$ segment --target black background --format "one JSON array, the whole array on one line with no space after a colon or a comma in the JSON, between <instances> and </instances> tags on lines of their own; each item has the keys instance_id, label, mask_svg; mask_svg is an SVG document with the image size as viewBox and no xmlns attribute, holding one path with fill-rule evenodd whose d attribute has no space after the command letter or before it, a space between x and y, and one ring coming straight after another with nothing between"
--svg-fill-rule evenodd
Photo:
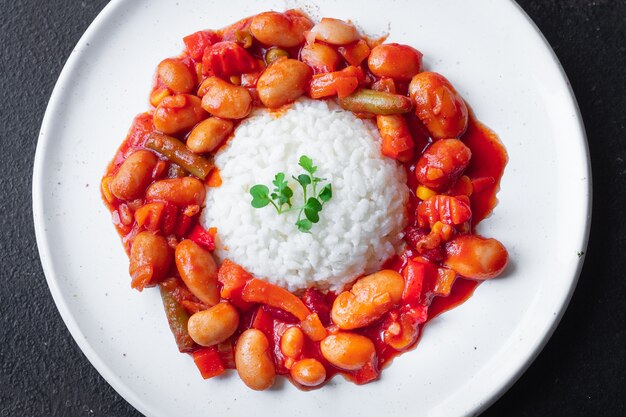
<instances>
[{"instance_id":1,"label":"black background","mask_svg":"<svg viewBox=\"0 0 626 417\"><path fill-rule=\"evenodd\" d=\"M592 159L594 191L592 230L583 272L569 308L554 335L536 361L514 386L486 412L483 416L626 416L626 308L626 277L624 273L626 222L622 214L626 198L626 127L626 0L601 0L543 1L519 0L520 4L540 28L554 49L572 84L585 122ZM35 241L31 209L31 183L33 159L40 125L52 89L66 60L79 38L107 1L66 0L53 2L0 0L0 238L0 416L139 416L137 412L111 388L89 363L75 344L56 310L42 271Z\"/></svg>"}]
</instances>

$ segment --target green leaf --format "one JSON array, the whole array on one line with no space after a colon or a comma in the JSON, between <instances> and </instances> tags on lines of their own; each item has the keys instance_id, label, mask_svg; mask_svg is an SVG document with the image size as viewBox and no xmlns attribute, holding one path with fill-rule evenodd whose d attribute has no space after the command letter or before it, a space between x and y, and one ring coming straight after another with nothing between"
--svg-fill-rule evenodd
<instances>
[{"instance_id":1,"label":"green leaf","mask_svg":"<svg viewBox=\"0 0 626 417\"><path fill-rule=\"evenodd\" d=\"M287 181L285 181L285 174L283 173L277 173L274 180L272 183L277 187L273 190L278 194L282 194L283 190L287 187L288 187Z\"/></svg>"},{"instance_id":2,"label":"green leaf","mask_svg":"<svg viewBox=\"0 0 626 417\"><path fill-rule=\"evenodd\" d=\"M319 222L319 213L322 209L321 203L315 198L312 197L308 199L306 204L304 208L304 213L307 219L313 223Z\"/></svg>"},{"instance_id":3,"label":"green leaf","mask_svg":"<svg viewBox=\"0 0 626 417\"><path fill-rule=\"evenodd\" d=\"M281 194L277 197L278 200L281 205L286 204L288 204L291 208L291 204L290 200L293 195L293 191L288 187L285 188L281 190Z\"/></svg>"},{"instance_id":4,"label":"green leaf","mask_svg":"<svg viewBox=\"0 0 626 417\"><path fill-rule=\"evenodd\" d=\"M327 179L313 176L319 167L313 165L312 159L303 154L299 159L299 165L307 172L298 176L299 177L291 176L295 181L299 183L303 190L304 197L311 195L302 205L292 206L291 199L294 194L293 190L287 182L285 173L281 172L276 174L272 183L275 187L270 194L270 190L267 186L260 184L254 186L249 190L252 197L251 205L256 208L261 208L271 204L276 210L279 215L288 212L295 210L299 210L298 219L295 225L302 232L310 233L313 224L318 223L320 219L319 215L325 202L329 201L332 197L332 188L330 183L324 186L317 196L317 184ZM312 191L308 188L312 183ZM290 209L284 208L286 203ZM300 217L304 214L304 218Z\"/></svg>"},{"instance_id":5,"label":"green leaf","mask_svg":"<svg viewBox=\"0 0 626 417\"><path fill-rule=\"evenodd\" d=\"M289 198L293 196L293 192L291 188L290 187L286 187L282 190L282 194L287 197Z\"/></svg>"},{"instance_id":6,"label":"green leaf","mask_svg":"<svg viewBox=\"0 0 626 417\"><path fill-rule=\"evenodd\" d=\"M253 199L251 203L251 205L255 208L262 208L270 204L270 200L268 199Z\"/></svg>"},{"instance_id":7,"label":"green leaf","mask_svg":"<svg viewBox=\"0 0 626 417\"><path fill-rule=\"evenodd\" d=\"M295 178L296 180L303 188L311 184L311 178L309 175L305 174L302 174Z\"/></svg>"},{"instance_id":8,"label":"green leaf","mask_svg":"<svg viewBox=\"0 0 626 417\"><path fill-rule=\"evenodd\" d=\"M290 208L291 206L290 198L293 196L293 191L289 187L287 181L285 181L285 174L281 172L275 175L275 179L271 183L275 185L274 193L271 194L271 198L279 203L280 206L287 204Z\"/></svg>"},{"instance_id":9,"label":"green leaf","mask_svg":"<svg viewBox=\"0 0 626 417\"><path fill-rule=\"evenodd\" d=\"M305 208L304 211L305 217L310 221L313 223L315 223L319 222L319 212L311 209L309 208Z\"/></svg>"},{"instance_id":10,"label":"green leaf","mask_svg":"<svg viewBox=\"0 0 626 417\"><path fill-rule=\"evenodd\" d=\"M281 172L275 175L275 178L273 182L272 182L279 190L282 189L281 185L286 184L285 179L285 174Z\"/></svg>"},{"instance_id":11,"label":"green leaf","mask_svg":"<svg viewBox=\"0 0 626 417\"><path fill-rule=\"evenodd\" d=\"M299 165L304 169L311 174L314 174L318 167L314 166L313 167L313 163L312 159L305 155L302 155L299 160Z\"/></svg>"},{"instance_id":12,"label":"green leaf","mask_svg":"<svg viewBox=\"0 0 626 417\"><path fill-rule=\"evenodd\" d=\"M323 187L319 194L319 199L324 202L325 202L329 201L332 197L332 186L331 184L327 184L327 185Z\"/></svg>"},{"instance_id":13,"label":"green leaf","mask_svg":"<svg viewBox=\"0 0 626 417\"><path fill-rule=\"evenodd\" d=\"M250 193L253 198L250 204L255 208L261 208L266 206L270 203L270 199L268 194L270 189L264 185L258 184L250 188Z\"/></svg>"},{"instance_id":14,"label":"green leaf","mask_svg":"<svg viewBox=\"0 0 626 417\"><path fill-rule=\"evenodd\" d=\"M312 228L312 224L309 220L305 219L301 219L296 222L296 225L299 231L307 233L309 233L310 229Z\"/></svg>"},{"instance_id":15,"label":"green leaf","mask_svg":"<svg viewBox=\"0 0 626 417\"><path fill-rule=\"evenodd\" d=\"M258 197L263 196L267 197L269 192L269 188L267 186L260 184L258 184L253 186L250 190L250 194L254 197Z\"/></svg>"},{"instance_id":16,"label":"green leaf","mask_svg":"<svg viewBox=\"0 0 626 417\"><path fill-rule=\"evenodd\" d=\"M314 197L310 197L307 201L304 209L308 208L312 210L318 211L318 212L322 210L322 206L320 202Z\"/></svg>"}]
</instances>

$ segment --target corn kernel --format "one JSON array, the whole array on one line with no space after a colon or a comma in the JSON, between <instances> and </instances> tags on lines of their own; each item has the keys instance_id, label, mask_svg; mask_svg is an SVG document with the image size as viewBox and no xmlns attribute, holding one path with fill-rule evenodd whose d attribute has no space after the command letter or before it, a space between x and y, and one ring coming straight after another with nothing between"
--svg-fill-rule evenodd
<instances>
[{"instance_id":1,"label":"corn kernel","mask_svg":"<svg viewBox=\"0 0 626 417\"><path fill-rule=\"evenodd\" d=\"M424 186L421 185L417 187L416 191L416 195L419 199L424 200L426 200L438 194L434 191Z\"/></svg>"}]
</instances>

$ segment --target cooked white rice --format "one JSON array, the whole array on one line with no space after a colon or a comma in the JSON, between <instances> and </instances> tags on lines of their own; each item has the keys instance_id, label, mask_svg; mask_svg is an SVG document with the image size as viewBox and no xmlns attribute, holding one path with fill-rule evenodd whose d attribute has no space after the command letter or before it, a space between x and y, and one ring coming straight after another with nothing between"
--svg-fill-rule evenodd
<instances>
[{"instance_id":1,"label":"cooked white rice","mask_svg":"<svg viewBox=\"0 0 626 417\"><path fill-rule=\"evenodd\" d=\"M394 161L381 155L379 133L372 122L359 119L330 102L301 99L282 115L273 115L265 110L258 110L238 127L233 137L215 158L223 183L219 188L209 188L201 218L202 226L218 228L216 255L220 260L231 259L255 276L294 291L314 286L337 291L358 276L378 270L384 261L394 254L402 236L401 232L405 224L405 207L408 195L404 170ZM284 171L294 192L293 202L300 203L302 199L301 187L291 177L305 172L297 165L300 155L308 155L318 167L317 175L327 179L321 184L332 183L333 197L324 207L318 224L314 224L310 234L299 232L295 226L297 211L279 215L271 205L258 210L251 206L250 187L261 183L272 189L271 183L276 173Z\"/></svg>"}]
</instances>

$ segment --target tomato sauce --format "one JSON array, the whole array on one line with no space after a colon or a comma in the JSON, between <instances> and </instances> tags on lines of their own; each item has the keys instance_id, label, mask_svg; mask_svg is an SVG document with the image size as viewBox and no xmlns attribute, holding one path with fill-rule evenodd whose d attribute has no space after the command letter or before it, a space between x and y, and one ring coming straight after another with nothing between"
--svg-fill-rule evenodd
<instances>
[{"instance_id":1,"label":"tomato sauce","mask_svg":"<svg viewBox=\"0 0 626 417\"><path fill-rule=\"evenodd\" d=\"M112 195L108 185L127 158L136 151L146 149L144 145L151 133L156 132L153 117L158 101L171 93L157 75L150 98L151 111L136 116L126 138L116 153L103 178L101 192L126 251L130 255L131 243L138 233L147 230L167 237L169 246L174 249L179 241L186 239L202 242L206 250L213 250L216 230L198 231L199 207L176 207L167 203L160 203L140 222L136 211L149 203L144 196L131 201L121 201ZM344 371L330 364L321 353L320 343L305 337L301 358L316 358L326 368L326 383L337 373L358 384L367 383L377 378L381 370L390 364L394 357L415 347L419 342L423 326L435 317L461 304L471 296L480 282L458 277L449 281L448 292L437 292L433 282L424 284L424 298L419 305L402 302L371 325L352 331L371 339L377 349L374 359L357 371ZM459 226L459 233L469 233L490 214L497 203L496 196L508 157L505 149L495 133L478 121L470 110L466 131L459 138L471 151L471 159L463 175L471 185L471 191L467 193L472 214L471 221ZM228 299L240 312L239 328L231 338L211 349L219 364L213 376L226 369L235 369L234 348L238 336L247 329L256 328L267 336L277 374L289 375L288 359L284 356L280 348L281 337L289 327L299 325L299 320L287 312L267 305L253 304L243 300L240 289ZM193 34L184 39L188 50L178 58L190 71L197 72L199 82L208 75L203 72L203 51L213 43L223 41L234 41L247 47L247 51L257 62L262 62L269 48L246 38L252 18L246 18L220 31L204 31ZM423 153L434 141L414 112L402 115L413 141L414 150L412 159L402 164L406 172L409 195L406 210L408 228L420 229L417 210L422 201L416 194L419 183L416 176L416 166ZM445 241L436 249L418 252L406 233L403 253L388 260L383 267L402 274L413 259L432 264L438 270L445 269L442 263ZM189 315L207 308L184 284L173 261L166 279L158 283ZM337 332L337 326L331 322L329 315L336 294L310 290L299 297L312 312L316 313L329 332ZM152 181L188 176L188 173L162 155L157 155L159 160L152 174ZM242 74L238 82L249 90L255 106L261 105L255 88L259 73ZM218 187L223 183L219 170L214 168L203 181L207 187ZM408 336L398 341L387 334L393 323L402 323L401 337L408 328ZM369 84L380 80L368 70L366 59L360 66ZM410 84L405 80L395 82L396 93L406 95ZM299 58L302 45L285 49L291 57ZM183 142L190 131L183 131L171 135ZM454 188L440 193L454 197L458 189ZM356 114L361 118L372 119L374 114ZM197 352L208 349L195 346L190 353ZM342 61L337 70L348 67L348 63ZM277 118L284 109L272 109ZM388 340L395 340L400 344L394 345ZM295 384L302 389L314 389ZM233 121L235 128L239 121Z\"/></svg>"},{"instance_id":2,"label":"tomato sauce","mask_svg":"<svg viewBox=\"0 0 626 417\"><path fill-rule=\"evenodd\" d=\"M500 181L508 160L508 155L504 147L496 134L479 121L470 113L469 121L467 130L461 139L472 150L472 157L469 165L465 173L474 181L474 193L470 196L472 211L472 223L474 227L491 213L497 202L496 195L500 188Z\"/></svg>"}]
</instances>

